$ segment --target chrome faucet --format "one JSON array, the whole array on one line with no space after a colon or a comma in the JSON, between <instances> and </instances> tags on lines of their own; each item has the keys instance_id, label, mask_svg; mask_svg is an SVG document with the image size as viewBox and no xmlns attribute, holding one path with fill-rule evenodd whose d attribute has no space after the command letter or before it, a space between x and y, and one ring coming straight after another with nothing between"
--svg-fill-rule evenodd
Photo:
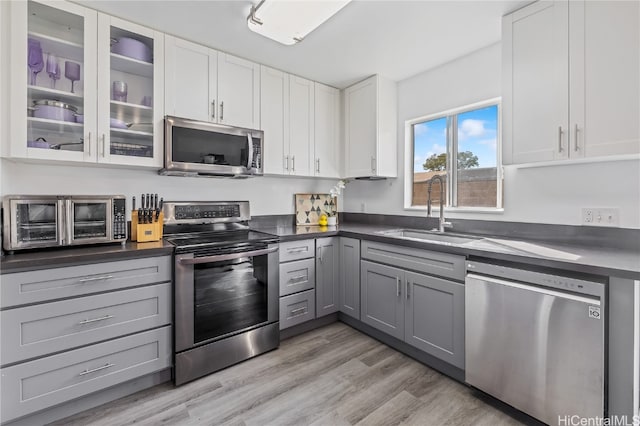
<instances>
[{"instance_id":1,"label":"chrome faucet","mask_svg":"<svg viewBox=\"0 0 640 426\"><path fill-rule=\"evenodd\" d=\"M432 200L431 195L433 182L437 179L440 183L440 196L439 200L440 204L439 211L439 225L438 230L440 233L444 233L445 227L452 227L452 223L445 221L444 216L444 178L440 175L434 175L428 182L428 189L427 212L427 217L431 217L432 207Z\"/></svg>"}]
</instances>

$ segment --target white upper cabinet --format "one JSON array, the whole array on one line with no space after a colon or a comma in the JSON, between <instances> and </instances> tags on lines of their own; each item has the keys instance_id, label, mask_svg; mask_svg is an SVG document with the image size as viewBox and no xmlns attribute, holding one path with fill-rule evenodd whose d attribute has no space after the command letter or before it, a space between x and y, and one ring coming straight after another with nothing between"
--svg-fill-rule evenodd
<instances>
[{"instance_id":1,"label":"white upper cabinet","mask_svg":"<svg viewBox=\"0 0 640 426\"><path fill-rule=\"evenodd\" d=\"M340 146L339 126L340 122L340 93L338 89L318 83L315 83L314 87L315 91L314 122L314 153L315 161L313 165L314 169L314 176L330 178L340 178L340 159L338 154Z\"/></svg>"},{"instance_id":2,"label":"white upper cabinet","mask_svg":"<svg viewBox=\"0 0 640 426\"><path fill-rule=\"evenodd\" d=\"M166 59L165 114L191 119L254 129L260 128L260 66L255 63L193 43L166 35L165 45Z\"/></svg>"},{"instance_id":3,"label":"white upper cabinet","mask_svg":"<svg viewBox=\"0 0 640 426\"><path fill-rule=\"evenodd\" d=\"M263 154L265 174L289 174L289 143L288 122L284 118L288 119L289 95L289 74L261 65L261 77L260 88L261 92L260 101L261 129L264 133L264 144L265 148Z\"/></svg>"},{"instance_id":4,"label":"white upper cabinet","mask_svg":"<svg viewBox=\"0 0 640 426\"><path fill-rule=\"evenodd\" d=\"M559 0L555 1L540 1L504 17L503 28L503 164L516 164L599 156L640 153L640 78L640 33L640 11L638 2L574 1Z\"/></svg>"},{"instance_id":5,"label":"white upper cabinet","mask_svg":"<svg viewBox=\"0 0 640 426\"><path fill-rule=\"evenodd\" d=\"M215 101L217 97L217 52L204 46L167 35L165 39L165 58L166 62L165 71L165 114L202 121L213 120Z\"/></svg>"},{"instance_id":6,"label":"white upper cabinet","mask_svg":"<svg viewBox=\"0 0 640 426\"><path fill-rule=\"evenodd\" d=\"M370 177L397 177L397 137L396 133L397 119L397 108L396 87L395 83L378 76L373 76L344 90L345 178Z\"/></svg>"},{"instance_id":7,"label":"white upper cabinet","mask_svg":"<svg viewBox=\"0 0 640 426\"><path fill-rule=\"evenodd\" d=\"M255 129L260 128L260 65L225 53L218 53L218 119L219 123L240 127Z\"/></svg>"},{"instance_id":8,"label":"white upper cabinet","mask_svg":"<svg viewBox=\"0 0 640 426\"><path fill-rule=\"evenodd\" d=\"M289 116L287 120L289 124L289 137L290 173L295 175L304 176L313 176L313 170L312 166L313 158L314 130L314 84L312 81L299 77L291 75L289 79Z\"/></svg>"},{"instance_id":9,"label":"white upper cabinet","mask_svg":"<svg viewBox=\"0 0 640 426\"><path fill-rule=\"evenodd\" d=\"M573 136L570 156L587 157L640 153L640 3L636 1L571 1L569 5L570 51L570 135Z\"/></svg>"},{"instance_id":10,"label":"white upper cabinet","mask_svg":"<svg viewBox=\"0 0 640 426\"><path fill-rule=\"evenodd\" d=\"M162 161L163 74L164 70L163 45L164 35L140 26L101 14L75 4L62 1L29 1L10 3L12 23L10 55L12 59L10 74L11 92L10 142L4 146L3 155L14 158L76 162L99 162L123 165L158 167ZM138 49L124 51L120 55L117 42L135 43ZM113 93L114 81L121 85L121 92Z\"/></svg>"}]
</instances>

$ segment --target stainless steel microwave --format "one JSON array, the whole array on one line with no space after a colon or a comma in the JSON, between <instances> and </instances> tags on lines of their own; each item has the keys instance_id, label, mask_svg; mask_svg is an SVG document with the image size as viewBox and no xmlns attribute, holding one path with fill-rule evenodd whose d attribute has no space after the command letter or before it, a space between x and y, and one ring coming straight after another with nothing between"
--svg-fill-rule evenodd
<instances>
[{"instance_id":1,"label":"stainless steel microwave","mask_svg":"<svg viewBox=\"0 0 640 426\"><path fill-rule=\"evenodd\" d=\"M164 168L158 173L167 175L247 177L263 174L263 145L264 135L262 131L235 127L169 116L165 116L165 151Z\"/></svg>"},{"instance_id":2,"label":"stainless steel microwave","mask_svg":"<svg viewBox=\"0 0 640 426\"><path fill-rule=\"evenodd\" d=\"M125 196L32 196L8 195L3 198L3 247L8 251L38 248L103 243L125 242L127 238L126 201Z\"/></svg>"}]
</instances>

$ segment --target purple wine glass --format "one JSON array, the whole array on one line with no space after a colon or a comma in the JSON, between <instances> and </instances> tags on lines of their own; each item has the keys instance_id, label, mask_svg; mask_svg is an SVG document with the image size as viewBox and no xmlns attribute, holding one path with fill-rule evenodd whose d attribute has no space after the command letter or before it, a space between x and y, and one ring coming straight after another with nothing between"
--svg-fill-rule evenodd
<instances>
[{"instance_id":1,"label":"purple wine glass","mask_svg":"<svg viewBox=\"0 0 640 426\"><path fill-rule=\"evenodd\" d=\"M30 79L30 85L35 85L36 83L37 74L42 71L44 67L43 52L39 41L34 39L28 38L28 65L31 72Z\"/></svg>"},{"instance_id":2,"label":"purple wine glass","mask_svg":"<svg viewBox=\"0 0 640 426\"><path fill-rule=\"evenodd\" d=\"M70 61L65 61L65 77L71 81L71 93L74 93L74 82L80 80L80 64Z\"/></svg>"},{"instance_id":3,"label":"purple wine glass","mask_svg":"<svg viewBox=\"0 0 640 426\"><path fill-rule=\"evenodd\" d=\"M52 88L55 89L56 82L60 77L60 67L58 62L58 58L53 54L49 53L47 59L46 68L47 72L52 80Z\"/></svg>"}]
</instances>

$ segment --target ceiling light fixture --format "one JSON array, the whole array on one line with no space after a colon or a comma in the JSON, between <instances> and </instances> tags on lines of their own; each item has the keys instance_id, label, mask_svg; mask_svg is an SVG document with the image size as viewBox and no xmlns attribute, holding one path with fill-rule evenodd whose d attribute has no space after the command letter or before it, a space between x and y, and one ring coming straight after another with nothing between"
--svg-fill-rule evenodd
<instances>
[{"instance_id":1,"label":"ceiling light fixture","mask_svg":"<svg viewBox=\"0 0 640 426\"><path fill-rule=\"evenodd\" d=\"M257 5L253 6L247 20L249 29L261 35L286 45L292 45L301 41L311 32L348 4L352 0L262 0Z\"/></svg>"}]
</instances>

